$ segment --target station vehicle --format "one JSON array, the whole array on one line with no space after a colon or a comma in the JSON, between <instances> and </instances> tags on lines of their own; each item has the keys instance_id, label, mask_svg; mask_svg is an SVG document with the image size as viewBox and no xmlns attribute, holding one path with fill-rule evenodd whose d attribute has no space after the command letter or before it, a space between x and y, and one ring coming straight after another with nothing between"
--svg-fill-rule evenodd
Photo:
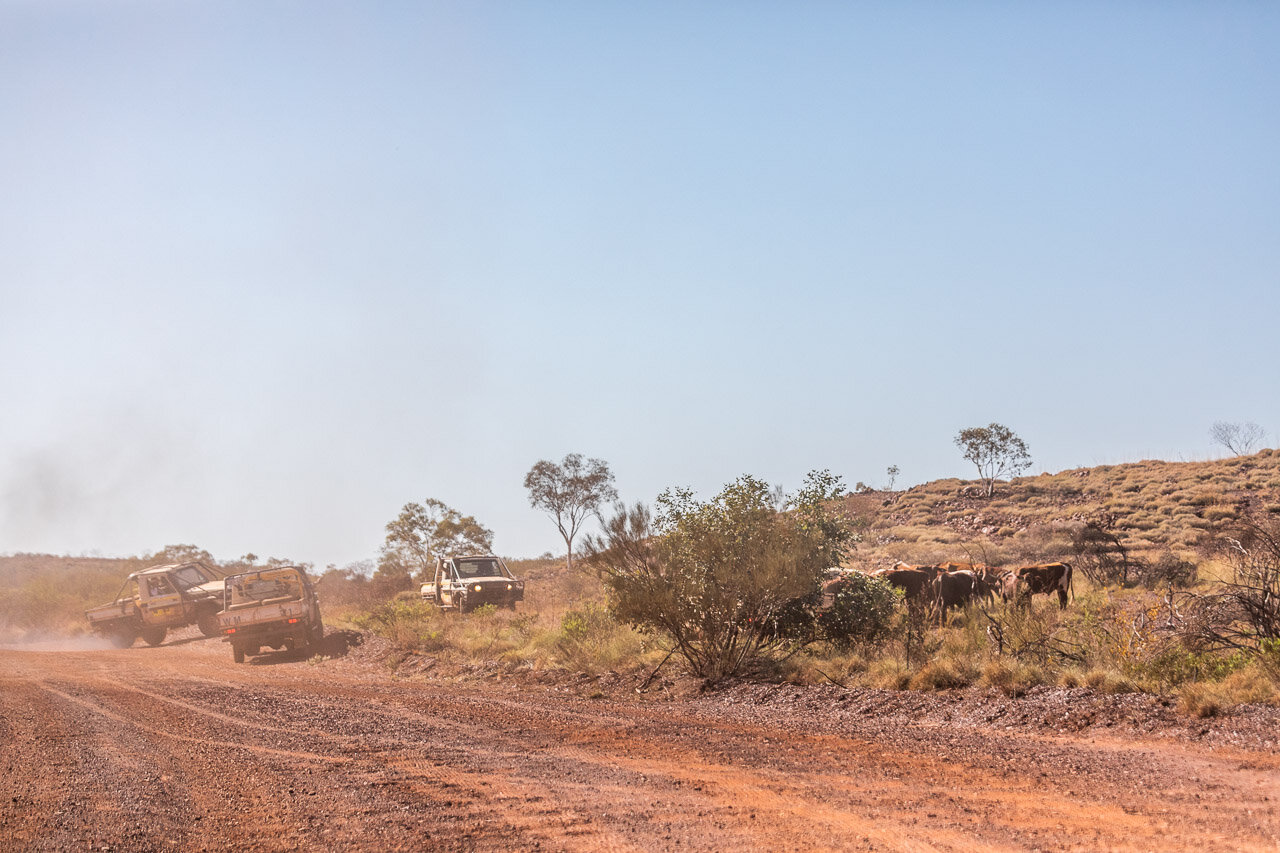
<instances>
[{"instance_id":1,"label":"station vehicle","mask_svg":"<svg viewBox=\"0 0 1280 853\"><path fill-rule=\"evenodd\" d=\"M513 574L499 557L492 555L442 557L437 559L433 579L421 587L422 598L444 609L465 613L487 604L514 609L517 602L524 600L525 583Z\"/></svg>"},{"instance_id":2,"label":"station vehicle","mask_svg":"<svg viewBox=\"0 0 1280 853\"><path fill-rule=\"evenodd\" d=\"M279 566L228 576L223 583L223 609L216 616L219 629L232 648L233 660L242 664L247 657L259 655L264 648L293 651L307 651L323 639L324 629L318 598L314 586L303 569L296 566Z\"/></svg>"},{"instance_id":3,"label":"station vehicle","mask_svg":"<svg viewBox=\"0 0 1280 853\"><path fill-rule=\"evenodd\" d=\"M89 609L86 613L91 629L120 648L131 647L140 636L148 645L157 646L163 642L168 630L195 624L206 637L216 636L219 630L217 615L222 606L223 582L217 573L203 562L195 562L157 566L129 574L114 602Z\"/></svg>"}]
</instances>

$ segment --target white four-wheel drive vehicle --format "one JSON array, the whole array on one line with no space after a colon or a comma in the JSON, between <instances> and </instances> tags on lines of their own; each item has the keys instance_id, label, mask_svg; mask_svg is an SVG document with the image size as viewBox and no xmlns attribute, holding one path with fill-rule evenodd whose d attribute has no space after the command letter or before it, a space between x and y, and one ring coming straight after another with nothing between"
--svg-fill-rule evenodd
<instances>
[{"instance_id":1,"label":"white four-wheel drive vehicle","mask_svg":"<svg viewBox=\"0 0 1280 853\"><path fill-rule=\"evenodd\" d=\"M433 580L421 586L422 598L442 608L465 612L486 604L515 609L515 603L524 599L524 581L515 577L500 558L493 555L457 556L437 559Z\"/></svg>"}]
</instances>

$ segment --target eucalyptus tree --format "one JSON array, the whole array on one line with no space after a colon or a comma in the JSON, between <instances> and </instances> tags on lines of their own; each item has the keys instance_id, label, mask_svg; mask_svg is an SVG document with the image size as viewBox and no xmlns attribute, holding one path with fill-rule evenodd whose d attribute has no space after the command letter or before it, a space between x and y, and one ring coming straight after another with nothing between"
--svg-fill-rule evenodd
<instances>
[{"instance_id":1,"label":"eucalyptus tree","mask_svg":"<svg viewBox=\"0 0 1280 853\"><path fill-rule=\"evenodd\" d=\"M974 427L961 430L954 441L961 450L965 459L976 465L987 498L993 497L995 480L1015 476L1030 467L1031 459L1026 443L1007 427L994 422L986 427Z\"/></svg>"},{"instance_id":2,"label":"eucalyptus tree","mask_svg":"<svg viewBox=\"0 0 1280 853\"><path fill-rule=\"evenodd\" d=\"M599 459L584 459L581 454L570 453L559 463L541 460L534 464L524 479L532 507L546 512L554 521L567 549L567 568L573 568L573 542L584 523L593 516L598 517L601 505L617 500L617 492L613 485L614 476L605 462Z\"/></svg>"}]
</instances>

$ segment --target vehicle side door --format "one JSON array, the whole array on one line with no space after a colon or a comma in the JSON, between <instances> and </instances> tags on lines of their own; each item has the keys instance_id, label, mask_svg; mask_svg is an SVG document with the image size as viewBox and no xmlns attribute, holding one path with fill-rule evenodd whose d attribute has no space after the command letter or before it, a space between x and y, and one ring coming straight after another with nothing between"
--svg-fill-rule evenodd
<instances>
[{"instance_id":1,"label":"vehicle side door","mask_svg":"<svg viewBox=\"0 0 1280 853\"><path fill-rule=\"evenodd\" d=\"M454 594L452 580L452 569L450 561L440 560L437 564L436 580L437 600L440 606L452 606Z\"/></svg>"},{"instance_id":2,"label":"vehicle side door","mask_svg":"<svg viewBox=\"0 0 1280 853\"><path fill-rule=\"evenodd\" d=\"M166 624L182 620L184 603L183 598L168 576L161 574L143 576L138 579L140 607L143 622L149 625Z\"/></svg>"}]
</instances>

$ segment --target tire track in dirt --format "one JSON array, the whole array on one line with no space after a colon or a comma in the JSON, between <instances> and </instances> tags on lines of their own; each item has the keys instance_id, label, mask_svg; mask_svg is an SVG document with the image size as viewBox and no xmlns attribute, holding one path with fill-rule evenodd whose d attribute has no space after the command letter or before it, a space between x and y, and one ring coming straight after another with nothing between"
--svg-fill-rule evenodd
<instances>
[{"instance_id":1,"label":"tire track in dirt","mask_svg":"<svg viewBox=\"0 0 1280 853\"><path fill-rule=\"evenodd\" d=\"M593 715L575 711L569 724L543 713L542 728L553 727L550 750L558 743L573 746L558 749L562 757L590 764L604 754L609 766L688 783L697 780L719 780L737 802L750 801L755 811L768 814L775 827L787 814L807 824L819 813L844 832L898 844L922 816L933 821L927 837L935 843L949 834L937 822L953 823L962 831L949 842L963 850L975 836L994 846L1003 834L1025 845L1042 836L1097 837L1101 844L1100 826L1106 826L1121 848L1140 849L1162 846L1171 827L1169 806L1177 806L1182 835L1197 837L1204 850L1273 849L1275 844L1266 837L1226 836L1214 827L1225 810L1246 821L1254 801L1196 802L1166 787L1159 793L1172 799L1165 807L1141 809L1069 789L1042 776L1010 780L1007 773L995 772L970 762L949 762L904 750L886 751L852 738L790 733L788 750L810 746L802 760L786 760L786 782L752 782L741 772L701 760L709 744L677 751L668 739L650 746L643 738L617 737L616 715L602 711L603 729L584 725ZM1024 736L1019 739L1032 761L1045 751L1109 754L1115 747L1099 750L1082 741ZM845 756L841 764L814 778L808 787L819 793L803 796L791 789L784 798L773 794L777 787L796 787L799 769L831 754ZM722 721L717 732L765 742L778 737L777 728L735 725ZM1113 767L1136 763L1157 764L1148 747L1129 747L1111 762ZM845 769L853 755L860 766L876 768L873 785L851 783ZM452 696L423 702L474 702L478 707L500 706L516 712L515 702ZM846 799L862 817L830 809L834 792L848 789ZM1147 777L1164 774L1175 780L1186 769L1149 767ZM910 815L897 820L897 836L885 836L882 825L895 823L894 810ZM624 728L634 730L647 711L640 709ZM777 802L801 801L802 807L779 810ZM690 731L701 728L692 720L675 728ZM1221 764L1200 759L1205 767Z\"/></svg>"},{"instance_id":2,"label":"tire track in dirt","mask_svg":"<svg viewBox=\"0 0 1280 853\"><path fill-rule=\"evenodd\" d=\"M67 849L102 843L122 849L195 849L207 842L216 849L246 848L258 850L343 847L350 849L373 847L381 829L395 838L417 831L414 803L395 790L365 783L383 774L382 764L348 770L353 759L183 735L135 719L155 710L138 703L129 691L109 697L116 702L127 700L122 712L109 710L91 700L42 685L36 688L50 698L32 697L44 720L68 721L78 736L32 738L47 746L51 741L72 744L84 775L107 781L105 785L82 784L83 797L58 800L37 824L18 828L13 837L28 840L27 849ZM292 794L318 768L324 783L302 792L310 797L324 792L326 806L315 806ZM183 815L191 815L214 833L202 836ZM86 816L105 822L107 826L84 827ZM470 826L461 826L457 838L475 837ZM317 757L327 766L307 768ZM30 801L49 803L48 793ZM245 749L254 753L252 761L244 761Z\"/></svg>"},{"instance_id":3,"label":"tire track in dirt","mask_svg":"<svg viewBox=\"0 0 1280 853\"><path fill-rule=\"evenodd\" d=\"M1270 753L1204 750L1187 744L1101 740L869 721L836 712L718 706L708 701L598 701L542 690L397 679L338 661L241 668L199 642L154 650L35 655L0 652L0 725L16 748L0 786L0 838L14 830L40 850L109 845L125 849L299 849L582 850L867 849L960 851L1045 849L1275 850L1280 758Z\"/></svg>"},{"instance_id":4,"label":"tire track in dirt","mask_svg":"<svg viewBox=\"0 0 1280 853\"><path fill-rule=\"evenodd\" d=\"M242 750L290 762L305 761L360 765L353 771L367 786L381 788L411 779L417 792L434 801L425 805L436 817L461 826L495 822L492 809L476 809L470 802L490 800L489 782L479 776L454 769L439 761L428 762L417 754L406 759L379 749L363 749L361 757L325 755L244 742L191 736L166 729L162 723L171 719L160 710L162 705L205 716L222 726L271 735L315 738L343 751L366 742L358 737L329 735L307 721L307 729L261 724L146 689L127 686L99 677L77 682L75 687L134 710L134 714L110 710L102 704L42 682L40 688L87 711L147 736L163 738L221 752ZM572 838L576 834L583 836L571 849L606 849L629 850L638 849L599 827L589 827L589 818L567 821L553 809L543 810L550 816L540 820L531 819L523 797L512 807L499 808L508 826L501 827L499 848L504 847L513 830L525 838L541 836L547 844ZM157 718L162 724L145 723L136 714L139 701L146 699L152 702L145 715ZM386 717L386 712L377 712L371 720L362 711L366 727L376 730L379 716ZM458 836L477 844L481 841L469 827ZM468 753L467 748L454 744L449 752L455 759ZM336 713L351 714L350 707L335 706ZM475 726L463 739L474 742ZM412 773L395 775L396 769L410 768ZM428 763L434 768L424 773L422 767ZM331 698L323 704L334 705Z\"/></svg>"},{"instance_id":5,"label":"tire track in dirt","mask_svg":"<svg viewBox=\"0 0 1280 853\"><path fill-rule=\"evenodd\" d=\"M196 736L178 734L157 726L142 724L139 720L110 711L100 704L44 684L41 688L65 700L79 705L89 711L135 729L144 734L157 736L215 749L237 749L286 759L326 763L347 763L352 760L347 757L338 757L309 752L268 747L239 741L219 740ZM270 728L268 727L240 726L247 728Z\"/></svg>"},{"instance_id":6,"label":"tire track in dirt","mask_svg":"<svg viewBox=\"0 0 1280 853\"><path fill-rule=\"evenodd\" d=\"M846 738L822 740L812 735L792 734L788 750L809 740L816 755L858 754L860 765L879 768L872 788L852 786L854 807L867 814L866 802L877 803L874 820L852 824L851 833L890 841L877 829L895 809L912 815L904 821L919 822L922 817L933 821L927 838L940 839L939 821L957 825L963 832L953 843L962 850L975 835L987 845L996 845L1002 832L1022 844L1033 844L1043 837L1094 837L1106 847L1100 827L1106 827L1115 848L1140 849L1165 846L1175 818L1185 841L1197 840L1202 849L1274 849L1273 833L1262 828L1251 838L1221 832L1223 812L1247 823L1252 806L1265 805L1265 801L1196 802L1177 791L1180 761L1154 760L1150 748L1129 748L1110 763L1113 768L1137 762L1153 764L1146 774L1148 778L1166 774L1173 782L1157 792L1167 800L1156 808L1131 806L1070 789L1043 776L1010 780L1008 772L995 772L970 762L950 762L900 749L892 753ZM651 757L629 764L636 770L682 780L723 778L723 768L697 762L700 751L684 752L676 762L660 766ZM559 732L564 743L585 744L597 735L613 766L624 766L644 745L639 738L611 744L609 737L584 729L578 713L575 724ZM1072 751L1091 761L1111 750L1097 749L1083 741L1024 736L1018 739L1033 760L1042 751ZM811 787L822 792L817 799L808 797L799 811L805 821L828 807L832 793L845 784L838 767L832 775L818 777ZM771 786L755 785L757 811L777 810ZM742 728L740 735L767 741L778 730L756 726ZM900 834L891 840L897 844L911 830L899 819ZM848 824L847 814L828 815L834 824ZM1089 787L1089 779L1070 780L1071 788ZM1220 766L1222 761L1201 758L1204 766ZM665 740L660 748L669 755L675 752ZM794 788L794 761L787 782ZM1266 784L1265 771L1260 771L1257 785ZM606 732L613 729L611 716L606 714ZM815 755L808 755L803 763L812 763ZM894 776L912 781L895 783ZM722 723L724 730L732 729L732 723Z\"/></svg>"}]
</instances>

